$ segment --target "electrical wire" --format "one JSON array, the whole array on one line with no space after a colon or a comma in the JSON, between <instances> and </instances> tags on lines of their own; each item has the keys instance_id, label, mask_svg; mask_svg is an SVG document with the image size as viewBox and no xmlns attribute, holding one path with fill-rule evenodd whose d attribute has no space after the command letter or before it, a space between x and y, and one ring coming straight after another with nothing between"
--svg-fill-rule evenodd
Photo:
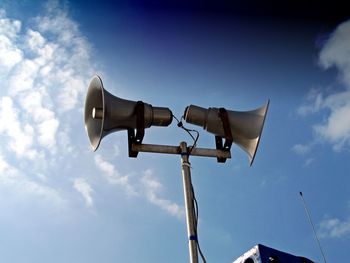
<instances>
[{"instance_id":1,"label":"electrical wire","mask_svg":"<svg viewBox=\"0 0 350 263\"><path fill-rule=\"evenodd\" d=\"M182 120L185 118L182 116L180 121L175 115L172 115L173 117L177 122L177 126L182 129L186 131L190 136L193 140L194 141L192 146L190 148L188 154L190 155L194 147L195 149L197 142L199 138L199 133L198 131L193 129L189 129L184 126ZM195 138L191 132L195 132L196 133L196 137Z\"/></svg>"},{"instance_id":2,"label":"electrical wire","mask_svg":"<svg viewBox=\"0 0 350 263\"><path fill-rule=\"evenodd\" d=\"M195 217L194 215L195 221L195 227L194 227L196 238L197 236L197 246L198 250L203 262L206 263L206 260L204 255L202 251L201 250L200 245L198 239L199 241L198 234L198 227L197 229L198 223L199 214L198 207L198 203L195 196L194 189L192 183L191 184L192 194L193 198L193 202L195 209L194 208Z\"/></svg>"},{"instance_id":3,"label":"electrical wire","mask_svg":"<svg viewBox=\"0 0 350 263\"><path fill-rule=\"evenodd\" d=\"M199 217L198 204L197 200L195 196L194 188L192 182L193 181L190 181L191 185L192 203L193 208L194 207L193 215L195 220L194 225L194 230L196 238L197 249L201 257L203 263L207 263L204 255L200 247L198 235L198 219ZM182 116L180 121L176 116L173 115L173 118L177 121L177 125L180 129L181 128L187 132L193 140L193 144L190 148L188 154L189 155L190 155L194 147L196 147L198 139L199 139L199 132L196 130L189 129L185 127L181 121L185 118ZM196 137L195 138L191 132L195 132L196 133Z\"/></svg>"}]
</instances>

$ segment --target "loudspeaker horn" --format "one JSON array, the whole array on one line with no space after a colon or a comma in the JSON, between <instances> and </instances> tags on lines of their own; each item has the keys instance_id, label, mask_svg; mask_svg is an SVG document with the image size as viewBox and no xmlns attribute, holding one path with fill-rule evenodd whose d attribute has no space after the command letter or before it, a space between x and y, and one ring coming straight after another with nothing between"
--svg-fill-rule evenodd
<instances>
[{"instance_id":1,"label":"loudspeaker horn","mask_svg":"<svg viewBox=\"0 0 350 263\"><path fill-rule=\"evenodd\" d=\"M94 151L98 148L102 138L111 133L124 130L135 130L143 130L152 126L167 126L171 124L173 115L170 109L162 107L154 107L151 105L138 100L138 102L122 99L115 96L108 92L103 86L102 80L99 76L95 75L90 82L85 102L84 117L85 127L92 147Z\"/></svg>"},{"instance_id":2,"label":"loudspeaker horn","mask_svg":"<svg viewBox=\"0 0 350 263\"><path fill-rule=\"evenodd\" d=\"M217 137L226 139L236 144L248 154L250 165L253 163L259 143L269 105L269 99L265 105L257 109L250 111L234 111L226 110L223 108L210 108L206 109L198 106L192 105L188 106L185 111L184 116L185 121L192 124L200 126ZM230 143L228 148L232 146Z\"/></svg>"}]
</instances>

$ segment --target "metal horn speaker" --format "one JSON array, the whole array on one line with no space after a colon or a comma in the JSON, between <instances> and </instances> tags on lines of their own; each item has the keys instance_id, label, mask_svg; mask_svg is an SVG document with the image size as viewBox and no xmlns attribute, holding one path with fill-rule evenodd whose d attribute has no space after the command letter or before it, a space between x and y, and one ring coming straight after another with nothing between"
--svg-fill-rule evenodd
<instances>
[{"instance_id":1,"label":"metal horn speaker","mask_svg":"<svg viewBox=\"0 0 350 263\"><path fill-rule=\"evenodd\" d=\"M203 127L206 130L216 136L217 148L221 148L224 150L229 150L231 146L232 142L236 144L248 154L250 165L253 163L259 143L269 105L269 100L265 105L257 109L250 111L233 111L222 108L210 108L206 109L198 106L192 105L188 106L185 111L184 116L185 121L189 123ZM220 145L221 138L226 139L225 146Z\"/></svg>"},{"instance_id":2,"label":"metal horn speaker","mask_svg":"<svg viewBox=\"0 0 350 263\"><path fill-rule=\"evenodd\" d=\"M111 133L124 130L132 131L133 135L135 129L142 132L142 136L138 140L138 142L142 141L143 135L143 130L152 126L167 126L171 124L173 115L170 109L162 107L153 107L152 105L139 101L132 101L119 98L113 95L104 89L102 81L99 76L95 75L90 82L85 102L84 117L85 127L92 147L94 151L98 148L102 138Z\"/></svg>"}]
</instances>

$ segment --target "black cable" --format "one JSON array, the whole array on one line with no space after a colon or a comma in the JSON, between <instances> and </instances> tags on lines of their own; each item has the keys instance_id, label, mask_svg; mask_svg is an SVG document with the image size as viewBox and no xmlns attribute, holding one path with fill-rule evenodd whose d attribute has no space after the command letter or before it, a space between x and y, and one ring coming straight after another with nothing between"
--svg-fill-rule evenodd
<instances>
[{"instance_id":1,"label":"black cable","mask_svg":"<svg viewBox=\"0 0 350 263\"><path fill-rule=\"evenodd\" d=\"M199 138L199 132L196 130L186 128L183 124L182 119L183 121L183 116L182 116L180 121L175 115L171 115L174 117L177 122L177 126L180 128L181 128L187 132L193 140L194 141L193 144L189 150L188 154L190 155L194 147L196 147L197 142ZM196 134L196 138L193 136L191 132L195 132Z\"/></svg>"},{"instance_id":2,"label":"black cable","mask_svg":"<svg viewBox=\"0 0 350 263\"><path fill-rule=\"evenodd\" d=\"M195 196L194 189L192 183L191 184L192 193L193 199L194 208L195 217L194 215L195 221L195 227L194 227L196 238L197 236L197 246L198 250L203 262L206 263L206 260L204 255L202 251L201 250L199 242L198 233L198 227L197 229L198 224L199 212L198 207L198 203Z\"/></svg>"},{"instance_id":3,"label":"black cable","mask_svg":"<svg viewBox=\"0 0 350 263\"><path fill-rule=\"evenodd\" d=\"M194 140L193 144L190 149L189 151L189 155L190 155L194 147L196 147L197 142L199 138L199 132L196 130L191 130L185 129L188 130L189 133L191 131L196 133L197 134L195 139Z\"/></svg>"}]
</instances>

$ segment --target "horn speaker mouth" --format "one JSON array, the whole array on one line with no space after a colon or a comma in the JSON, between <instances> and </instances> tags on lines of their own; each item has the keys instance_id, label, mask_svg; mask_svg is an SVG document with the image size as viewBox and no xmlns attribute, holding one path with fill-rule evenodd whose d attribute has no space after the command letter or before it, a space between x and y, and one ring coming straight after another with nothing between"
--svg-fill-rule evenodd
<instances>
[{"instance_id":1,"label":"horn speaker mouth","mask_svg":"<svg viewBox=\"0 0 350 263\"><path fill-rule=\"evenodd\" d=\"M104 91L102 79L99 76L95 75L91 80L89 85L85 102L85 109L84 116L85 128L87 132L90 143L94 151L98 148L103 134L103 129L105 112L104 101Z\"/></svg>"},{"instance_id":2,"label":"horn speaker mouth","mask_svg":"<svg viewBox=\"0 0 350 263\"><path fill-rule=\"evenodd\" d=\"M261 128L256 145L254 152L252 156L248 156L250 157L250 165L251 167L253 163L256 155L257 150L259 146L260 141L262 133L265 123L266 117L270 102L270 100L268 100L266 104L266 105L261 108L261 114L263 117L262 125Z\"/></svg>"}]
</instances>

